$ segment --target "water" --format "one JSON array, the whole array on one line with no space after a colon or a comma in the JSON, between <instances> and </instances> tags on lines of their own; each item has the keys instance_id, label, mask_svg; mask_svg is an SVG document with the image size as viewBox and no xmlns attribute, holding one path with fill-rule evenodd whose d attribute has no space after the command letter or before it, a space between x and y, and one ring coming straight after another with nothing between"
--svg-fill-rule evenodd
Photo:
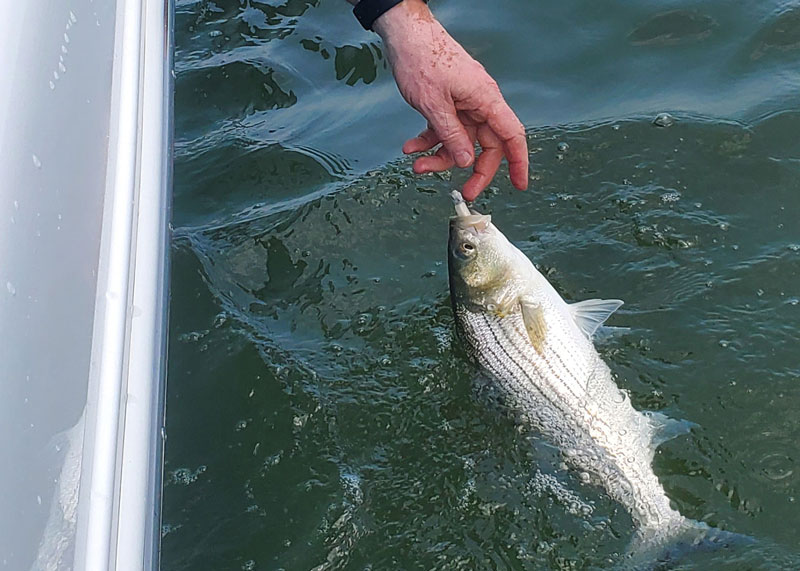
<instances>
[{"instance_id":1,"label":"water","mask_svg":"<svg viewBox=\"0 0 800 571\"><path fill-rule=\"evenodd\" d=\"M466 180L466 174L414 176L398 148L424 124L397 94L376 38L357 27L344 1L177 1L175 205L163 541L163 569L580 569L609 566L633 534L630 516L577 474L563 470L556 452L476 395L471 368L453 337L445 263L449 190ZM653 467L683 515L755 537L759 546L744 551L695 554L681 561L679 569L797 569L796 539L800 534L800 466L798 462L800 371L797 348L800 337L800 71L800 6L789 2L653 2L630 4L440 1L432 7L456 37L486 65L529 130L532 190L513 191L504 169L478 204L570 300L615 297L626 301L598 346L635 406L689 420L698 427L660 447ZM665 112L671 118L669 129L653 124Z\"/></svg>"}]
</instances>

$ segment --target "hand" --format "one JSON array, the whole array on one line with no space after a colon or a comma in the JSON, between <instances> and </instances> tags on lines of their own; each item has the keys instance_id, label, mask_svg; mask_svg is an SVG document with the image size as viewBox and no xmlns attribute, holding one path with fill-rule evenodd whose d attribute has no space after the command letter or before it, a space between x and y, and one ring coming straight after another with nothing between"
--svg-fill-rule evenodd
<instances>
[{"instance_id":1,"label":"hand","mask_svg":"<svg viewBox=\"0 0 800 571\"><path fill-rule=\"evenodd\" d=\"M403 152L407 154L421 152L442 145L433 155L417 158L413 166L415 173L440 172L458 166L464 168L474 164L473 173L462 189L465 200L473 200L485 189L495 174L504 155L508 161L511 183L520 190L525 190L528 180L528 155L524 127L506 103L496 83L479 63L462 48L433 17L426 4L419 0L405 0L381 16L372 27L381 35L399 90L408 103L428 120L428 128L404 144ZM473 153L476 140L482 150L476 160Z\"/></svg>"}]
</instances>

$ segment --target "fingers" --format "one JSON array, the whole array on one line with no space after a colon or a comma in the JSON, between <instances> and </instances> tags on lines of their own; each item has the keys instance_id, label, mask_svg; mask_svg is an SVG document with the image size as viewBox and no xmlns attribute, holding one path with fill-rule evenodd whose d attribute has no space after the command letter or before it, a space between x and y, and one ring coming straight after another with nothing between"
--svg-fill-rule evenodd
<instances>
[{"instance_id":1,"label":"fingers","mask_svg":"<svg viewBox=\"0 0 800 571\"><path fill-rule=\"evenodd\" d=\"M435 146L440 143L440 141L434 130L429 127L424 130L416 137L408 140L403 146L402 150L404 154L409 154L426 151L431 149Z\"/></svg>"},{"instance_id":2,"label":"fingers","mask_svg":"<svg viewBox=\"0 0 800 571\"><path fill-rule=\"evenodd\" d=\"M473 174L464 185L462 189L462 193L465 200L470 201L474 200L489 184L497 171L503 157L503 150L499 149L487 149L483 150L476 160Z\"/></svg>"},{"instance_id":3,"label":"fingers","mask_svg":"<svg viewBox=\"0 0 800 571\"><path fill-rule=\"evenodd\" d=\"M472 142L464 125L457 115L454 105L450 102L449 107L430 114L427 118L431 126L443 145L449 152L457 166L464 168L472 164L474 157L474 150Z\"/></svg>"},{"instance_id":4,"label":"fingers","mask_svg":"<svg viewBox=\"0 0 800 571\"><path fill-rule=\"evenodd\" d=\"M431 172L439 172L447 170L451 168L455 165L455 161L449 151L445 147L441 147L434 155L420 157L414 162L413 169L416 174L423 174Z\"/></svg>"},{"instance_id":5,"label":"fingers","mask_svg":"<svg viewBox=\"0 0 800 571\"><path fill-rule=\"evenodd\" d=\"M416 137L408 140L403 147L403 152L407 154L427 151L441 143L442 147L433 155L418 158L413 165L414 172L420 174L450 170L453 166L466 167L475 162L472 175L462 189L465 199L472 200L486 188L496 173L504 156L508 159L510 179L513 185L520 190L527 188L529 163L527 143L523 126L502 98L498 89L494 94L490 91L483 100L482 109L491 111L456 111L454 107L446 112L428 114L429 126ZM477 140L482 149L480 156L475 161L473 141Z\"/></svg>"},{"instance_id":6,"label":"fingers","mask_svg":"<svg viewBox=\"0 0 800 571\"><path fill-rule=\"evenodd\" d=\"M526 141L523 135L521 143L518 139L504 144L504 149L509 165L509 175L512 183L518 190L524 190L527 188L529 175L529 161Z\"/></svg>"},{"instance_id":7,"label":"fingers","mask_svg":"<svg viewBox=\"0 0 800 571\"><path fill-rule=\"evenodd\" d=\"M477 131L478 141L483 150L476 160L472 175L464 185L462 191L465 200L474 200L487 186L497 172L504 153L502 142L488 126L481 126Z\"/></svg>"},{"instance_id":8,"label":"fingers","mask_svg":"<svg viewBox=\"0 0 800 571\"><path fill-rule=\"evenodd\" d=\"M524 128L516 116L498 93L500 101L495 103L495 109L487 117L487 124L503 143L504 152L509 164L509 174L513 185L520 190L527 188L529 162L527 144Z\"/></svg>"}]
</instances>

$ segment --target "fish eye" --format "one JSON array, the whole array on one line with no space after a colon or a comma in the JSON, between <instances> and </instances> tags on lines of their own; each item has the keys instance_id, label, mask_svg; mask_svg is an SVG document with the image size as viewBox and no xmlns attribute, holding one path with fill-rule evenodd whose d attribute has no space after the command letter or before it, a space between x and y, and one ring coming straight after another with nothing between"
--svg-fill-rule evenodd
<instances>
[{"instance_id":1,"label":"fish eye","mask_svg":"<svg viewBox=\"0 0 800 571\"><path fill-rule=\"evenodd\" d=\"M475 248L476 247L472 244L468 242L465 242L461 244L461 249L463 254L466 255L470 255L474 252Z\"/></svg>"}]
</instances>

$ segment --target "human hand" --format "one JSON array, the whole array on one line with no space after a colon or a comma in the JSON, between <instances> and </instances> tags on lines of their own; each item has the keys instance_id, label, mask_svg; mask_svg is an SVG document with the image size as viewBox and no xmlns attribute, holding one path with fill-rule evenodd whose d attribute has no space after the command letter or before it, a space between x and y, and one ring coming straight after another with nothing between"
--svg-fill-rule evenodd
<instances>
[{"instance_id":1,"label":"human hand","mask_svg":"<svg viewBox=\"0 0 800 571\"><path fill-rule=\"evenodd\" d=\"M433 17L426 4L419 0L405 0L379 17L372 28L382 37L398 88L407 102L428 120L428 128L404 144L403 152L407 154L427 151L441 144L435 154L417 158L413 166L415 173L441 172L456 166L464 168L474 164L473 174L463 186L462 193L466 200L473 200L484 190L496 173L504 156L508 160L510 180L517 189L525 190L528 180L528 158L527 145L523 126L505 101L496 83L479 63L462 48ZM473 153L476 140L482 150L476 160Z\"/></svg>"}]
</instances>

